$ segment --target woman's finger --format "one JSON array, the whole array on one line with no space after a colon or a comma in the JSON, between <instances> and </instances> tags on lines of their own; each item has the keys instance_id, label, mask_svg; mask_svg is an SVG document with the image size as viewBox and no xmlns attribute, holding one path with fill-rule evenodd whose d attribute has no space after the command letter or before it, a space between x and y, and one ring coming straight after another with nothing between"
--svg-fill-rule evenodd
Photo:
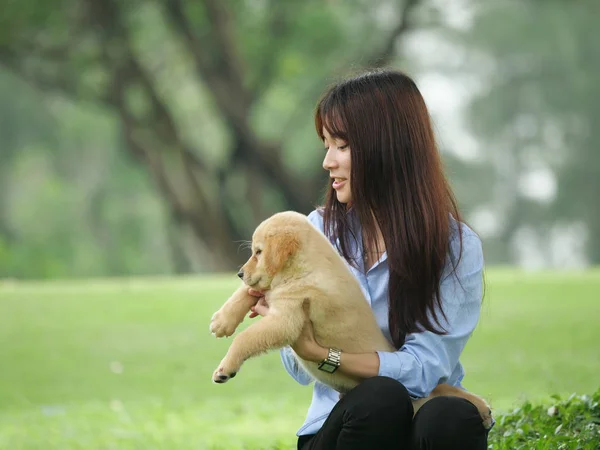
<instances>
[{"instance_id":1,"label":"woman's finger","mask_svg":"<svg viewBox=\"0 0 600 450\"><path fill-rule=\"evenodd\" d=\"M264 316L268 314L269 307L265 301L262 297L252 309L253 311L262 316Z\"/></svg>"},{"instance_id":2,"label":"woman's finger","mask_svg":"<svg viewBox=\"0 0 600 450\"><path fill-rule=\"evenodd\" d=\"M259 298L264 296L264 294L260 291L250 288L248 290L249 295L256 297L260 297Z\"/></svg>"}]
</instances>

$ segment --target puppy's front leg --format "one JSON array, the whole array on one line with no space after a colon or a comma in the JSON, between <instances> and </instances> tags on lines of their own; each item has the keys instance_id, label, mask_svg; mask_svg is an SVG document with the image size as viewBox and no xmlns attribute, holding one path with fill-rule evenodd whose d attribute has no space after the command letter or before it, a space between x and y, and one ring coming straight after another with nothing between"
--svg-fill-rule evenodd
<instances>
[{"instance_id":1,"label":"puppy's front leg","mask_svg":"<svg viewBox=\"0 0 600 450\"><path fill-rule=\"evenodd\" d=\"M251 307L255 305L259 299L248 294L248 287L242 284L223 305L218 311L213 314L210 325L210 330L216 337L231 336L249 312Z\"/></svg>"},{"instance_id":2,"label":"puppy's front leg","mask_svg":"<svg viewBox=\"0 0 600 450\"><path fill-rule=\"evenodd\" d=\"M213 375L213 381L217 383L224 383L236 375L244 361L272 349L277 349L293 343L300 337L304 323L304 317L300 309L294 312L290 311L271 312L266 316L246 329L235 337L226 355Z\"/></svg>"}]
</instances>

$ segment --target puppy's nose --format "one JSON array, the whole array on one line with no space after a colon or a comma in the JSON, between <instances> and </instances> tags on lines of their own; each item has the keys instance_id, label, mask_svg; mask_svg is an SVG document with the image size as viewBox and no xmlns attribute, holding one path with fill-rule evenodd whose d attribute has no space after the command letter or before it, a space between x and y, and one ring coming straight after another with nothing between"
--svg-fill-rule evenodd
<instances>
[{"instance_id":1,"label":"puppy's nose","mask_svg":"<svg viewBox=\"0 0 600 450\"><path fill-rule=\"evenodd\" d=\"M237 274L237 276L241 279L243 279L244 274L243 270L240 270Z\"/></svg>"}]
</instances>

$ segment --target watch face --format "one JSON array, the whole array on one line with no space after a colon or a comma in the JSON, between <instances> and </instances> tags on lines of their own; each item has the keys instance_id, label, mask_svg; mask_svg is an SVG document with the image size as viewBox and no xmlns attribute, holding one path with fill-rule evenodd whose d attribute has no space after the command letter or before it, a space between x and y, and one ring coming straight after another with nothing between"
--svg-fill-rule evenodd
<instances>
[{"instance_id":1,"label":"watch face","mask_svg":"<svg viewBox=\"0 0 600 450\"><path fill-rule=\"evenodd\" d=\"M336 365L323 361L319 367L320 370L330 373L332 373L336 371L337 367Z\"/></svg>"}]
</instances>

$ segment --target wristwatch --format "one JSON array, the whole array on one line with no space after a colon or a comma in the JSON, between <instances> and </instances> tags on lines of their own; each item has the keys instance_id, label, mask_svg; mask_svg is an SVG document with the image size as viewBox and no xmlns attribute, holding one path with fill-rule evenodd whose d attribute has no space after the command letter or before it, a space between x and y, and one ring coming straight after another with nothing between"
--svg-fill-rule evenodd
<instances>
[{"instance_id":1,"label":"wristwatch","mask_svg":"<svg viewBox=\"0 0 600 450\"><path fill-rule=\"evenodd\" d=\"M337 370L341 363L341 350L336 348L329 348L327 358L319 364L318 369L329 373L333 373Z\"/></svg>"}]
</instances>

